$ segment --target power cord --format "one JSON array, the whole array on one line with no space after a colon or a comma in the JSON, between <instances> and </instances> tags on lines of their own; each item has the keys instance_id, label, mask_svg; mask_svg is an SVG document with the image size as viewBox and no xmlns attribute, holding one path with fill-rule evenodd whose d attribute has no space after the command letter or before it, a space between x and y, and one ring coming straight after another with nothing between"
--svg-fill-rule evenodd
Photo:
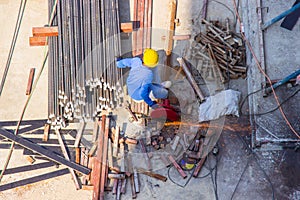
<instances>
[{"instance_id":1,"label":"power cord","mask_svg":"<svg viewBox=\"0 0 300 200\"><path fill-rule=\"evenodd\" d=\"M272 192L272 200L275 200L275 194L274 187L269 177L258 161L257 156L254 151L250 148L246 142L239 133L237 135L244 145L248 150L250 152L251 152L252 157L248 158L247 164L246 165L241 175L237 184L231 197L231 199L232 199L236 192L241 180L244 175L246 170L248 167L252 158L254 159L260 170L261 170L269 184L271 188Z\"/></svg>"},{"instance_id":2,"label":"power cord","mask_svg":"<svg viewBox=\"0 0 300 200\"><path fill-rule=\"evenodd\" d=\"M248 94L243 100L240 105L240 110L242 115L250 116L251 115L260 116L268 114L273 112L280 108L280 107L288 101L297 94L300 90L300 88L295 91L288 97L277 106L276 107L265 112L260 113L248 114L243 114L242 111L243 106L246 101L250 95L252 95L258 92L262 91L262 89L258 90Z\"/></svg>"}]
</instances>

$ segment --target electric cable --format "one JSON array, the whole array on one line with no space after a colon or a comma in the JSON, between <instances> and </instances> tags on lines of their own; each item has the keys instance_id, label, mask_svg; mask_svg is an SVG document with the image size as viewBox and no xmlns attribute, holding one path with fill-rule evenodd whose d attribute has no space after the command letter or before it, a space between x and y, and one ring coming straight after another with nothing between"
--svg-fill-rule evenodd
<instances>
[{"instance_id":1,"label":"electric cable","mask_svg":"<svg viewBox=\"0 0 300 200\"><path fill-rule=\"evenodd\" d=\"M173 167L174 169L174 166L170 166L172 167L169 167L168 172L168 177L171 182L178 186L182 188L186 188L185 187L189 182L193 176L192 175L195 169L195 167L192 171L192 173L189 173L189 177L185 184L183 185L181 185L173 180L170 175L170 171Z\"/></svg>"},{"instance_id":2,"label":"electric cable","mask_svg":"<svg viewBox=\"0 0 300 200\"><path fill-rule=\"evenodd\" d=\"M216 160L215 169L211 168L210 163L210 161L208 161L209 166L211 173L210 172L211 179L213 186L213 187L215 198L216 200L220 199L218 197L217 182L217 170L218 160L216 155L215 158L216 156ZM215 172L215 175L213 175L213 172ZM209 153L208 157L210 155Z\"/></svg>"},{"instance_id":3,"label":"electric cable","mask_svg":"<svg viewBox=\"0 0 300 200\"><path fill-rule=\"evenodd\" d=\"M45 52L43 61L42 66L38 74L36 79L33 84L32 89L32 91L29 96L28 96L23 108L20 118L18 122L15 130L14 133L16 135L18 134L19 128L23 119L24 115L29 104L31 98L36 88L38 82L44 69L47 62L48 55L47 46L45 46ZM0 184L7 168L12 155L15 143L16 142L12 142L10 147L9 152L6 159L3 167L1 171L0 172ZM56 0L51 12L51 16L48 23L49 27L52 24L56 10L56 6L58 2L58 0Z\"/></svg>"},{"instance_id":4,"label":"electric cable","mask_svg":"<svg viewBox=\"0 0 300 200\"><path fill-rule=\"evenodd\" d=\"M9 52L4 71L1 82L0 87L0 96L1 96L4 86L8 72L11 62L15 47L19 32L22 21L26 6L27 0L22 0L20 4L19 10L18 13L17 19L13 36Z\"/></svg>"},{"instance_id":5,"label":"electric cable","mask_svg":"<svg viewBox=\"0 0 300 200\"><path fill-rule=\"evenodd\" d=\"M233 10L225 4L219 1L215 0L210 0L208 1L214 2L223 6L228 9L228 12L229 10L232 14L233 15L234 23L235 25L237 22L236 15L235 15ZM203 10L201 9L197 17L197 21L200 17L200 15L202 15Z\"/></svg>"},{"instance_id":6,"label":"electric cable","mask_svg":"<svg viewBox=\"0 0 300 200\"><path fill-rule=\"evenodd\" d=\"M275 111L280 107L287 102L293 97L300 91L300 88L295 91L288 97L277 106L276 107L269 110L261 113L247 114L243 114L242 111L243 106L246 100L249 96L254 94L262 90L263 89L258 90L247 95L243 100L240 105L240 110L242 115L250 116L254 115L252 116L260 116L265 115L271 113Z\"/></svg>"},{"instance_id":7,"label":"electric cable","mask_svg":"<svg viewBox=\"0 0 300 200\"><path fill-rule=\"evenodd\" d=\"M244 104L248 98L250 96L259 92L263 90L264 89L261 89L254 91L246 95L246 97L243 97L245 98L241 101L240 106L240 110L242 110Z\"/></svg>"},{"instance_id":8,"label":"electric cable","mask_svg":"<svg viewBox=\"0 0 300 200\"><path fill-rule=\"evenodd\" d=\"M269 184L271 188L272 194L272 200L275 200L275 192L274 187L269 177L258 161L257 155L255 153L248 145L244 139L242 138L240 134L237 134L240 140L241 140L245 147L246 147L253 157L260 170L261 170ZM240 180L242 177L241 175ZM248 160L250 159L249 157Z\"/></svg>"},{"instance_id":9,"label":"electric cable","mask_svg":"<svg viewBox=\"0 0 300 200\"><path fill-rule=\"evenodd\" d=\"M247 163L243 170L243 171L235 187L230 199L232 200L234 196L241 181L243 176L244 176L245 173L247 168L248 168L250 161L250 159L247 159Z\"/></svg>"},{"instance_id":10,"label":"electric cable","mask_svg":"<svg viewBox=\"0 0 300 200\"><path fill-rule=\"evenodd\" d=\"M280 106L280 103L277 95L274 88L273 88L271 79L270 78L262 68L260 63L249 41L244 34L245 33L240 32L243 39L247 45L252 55L259 70L267 80L271 86L272 92L277 104L279 107L280 112L286 123L292 132L299 138L300 138L300 136L299 134L294 128L291 124L283 110ZM242 25L240 17L237 10L237 6L235 0L231 0L233 1L235 13L240 26L240 30L242 30Z\"/></svg>"},{"instance_id":11,"label":"electric cable","mask_svg":"<svg viewBox=\"0 0 300 200\"><path fill-rule=\"evenodd\" d=\"M237 22L237 20L236 15L235 15L233 10L225 4L219 1L215 0L208 0L214 2L223 6L229 10L227 11L230 11L232 13L235 25Z\"/></svg>"}]
</instances>

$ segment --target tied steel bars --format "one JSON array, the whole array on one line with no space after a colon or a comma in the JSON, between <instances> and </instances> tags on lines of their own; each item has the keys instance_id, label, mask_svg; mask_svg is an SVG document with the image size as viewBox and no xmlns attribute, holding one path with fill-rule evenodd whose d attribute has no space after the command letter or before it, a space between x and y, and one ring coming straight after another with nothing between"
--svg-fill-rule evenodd
<instances>
[{"instance_id":1,"label":"tied steel bars","mask_svg":"<svg viewBox=\"0 0 300 200\"><path fill-rule=\"evenodd\" d=\"M91 120L99 114L103 110L112 109L122 104L124 96L122 86L122 71L116 67L116 57L119 57L121 53L120 28L118 0L84 0L59 0L57 6L57 12L53 24L57 26L59 31L58 37L49 37L49 68L48 73L49 81L48 96L49 102L48 106L49 116L48 122L54 128L58 129L65 126L66 122L76 119ZM49 0L49 10L54 3L54 0Z\"/></svg>"}]
</instances>

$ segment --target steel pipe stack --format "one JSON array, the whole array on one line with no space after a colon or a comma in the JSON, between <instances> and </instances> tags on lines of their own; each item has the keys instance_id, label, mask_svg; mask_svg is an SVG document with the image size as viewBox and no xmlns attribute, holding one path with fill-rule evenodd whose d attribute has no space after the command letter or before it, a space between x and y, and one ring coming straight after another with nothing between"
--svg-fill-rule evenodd
<instances>
[{"instance_id":1,"label":"steel pipe stack","mask_svg":"<svg viewBox=\"0 0 300 200\"><path fill-rule=\"evenodd\" d=\"M48 95L49 103L48 107L49 113L49 122L53 128L61 128L67 121L71 121L77 119L91 120L104 110L110 109L114 108L122 103L123 95L122 85L123 81L122 76L122 71L116 67L116 57L119 57L121 52L120 31L118 0L87 0L83 1L79 0L59 0L57 6L56 13L53 24L57 26L59 31L58 37L49 37L48 41L49 49L49 82ZM49 0L49 16L55 1L56 0Z\"/></svg>"}]
</instances>

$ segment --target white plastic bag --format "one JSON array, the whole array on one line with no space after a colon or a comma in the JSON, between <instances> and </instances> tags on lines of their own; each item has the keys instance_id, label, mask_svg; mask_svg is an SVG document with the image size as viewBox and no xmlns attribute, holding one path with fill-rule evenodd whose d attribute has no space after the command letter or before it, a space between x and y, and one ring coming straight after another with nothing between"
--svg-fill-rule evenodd
<instances>
[{"instance_id":1,"label":"white plastic bag","mask_svg":"<svg viewBox=\"0 0 300 200\"><path fill-rule=\"evenodd\" d=\"M199 109L199 122L208 121L217 119L222 116L227 115L234 115L238 117L239 117L239 103L241 95L241 92L229 89L221 92L213 96L208 97L205 102L201 103Z\"/></svg>"}]
</instances>

